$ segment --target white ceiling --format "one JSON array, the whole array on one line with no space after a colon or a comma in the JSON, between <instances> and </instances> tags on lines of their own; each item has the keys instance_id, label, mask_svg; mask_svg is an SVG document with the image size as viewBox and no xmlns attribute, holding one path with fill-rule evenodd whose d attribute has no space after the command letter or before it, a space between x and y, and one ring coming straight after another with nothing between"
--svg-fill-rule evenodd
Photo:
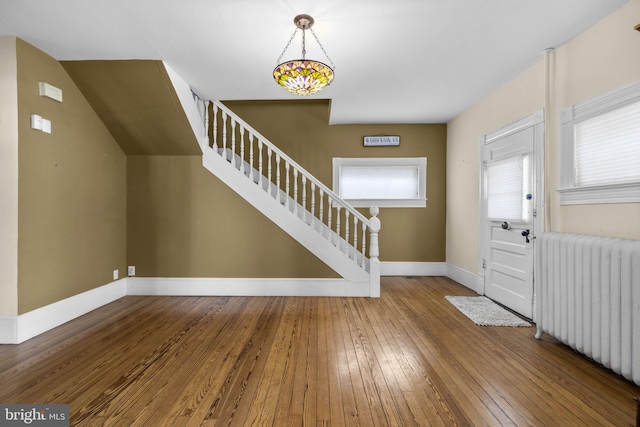
<instances>
[{"instance_id":1,"label":"white ceiling","mask_svg":"<svg viewBox=\"0 0 640 427\"><path fill-rule=\"evenodd\" d=\"M189 83L196 92L208 99L232 100L297 99L273 82L272 72L278 58L295 29L292 18L301 13L310 14L315 20L314 31L336 67L336 77L332 85L311 97L331 99L331 123L442 123L447 122L541 59L545 48L558 47L621 6L629 0L245 0L0 0L0 35L16 35L59 60L122 59L149 59L164 60ZM311 34L307 32L307 58L327 61ZM282 59L300 58L302 37L300 32Z\"/></svg>"}]
</instances>

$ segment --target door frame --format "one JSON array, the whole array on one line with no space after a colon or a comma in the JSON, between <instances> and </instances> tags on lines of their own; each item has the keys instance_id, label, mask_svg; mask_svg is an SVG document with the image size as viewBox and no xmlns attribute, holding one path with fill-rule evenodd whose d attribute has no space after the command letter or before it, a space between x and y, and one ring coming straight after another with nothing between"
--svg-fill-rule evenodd
<instances>
[{"instance_id":1,"label":"door frame","mask_svg":"<svg viewBox=\"0 0 640 427\"><path fill-rule=\"evenodd\" d=\"M485 295L485 263L486 255L485 251L486 245L485 225L487 218L485 209L486 193L487 184L485 179L484 166L487 160L485 156L488 151L484 148L492 142L533 126L534 135L533 148L533 160L535 164L533 169L534 207L535 213L533 217L534 234L544 231L545 218L544 220L546 198L544 182L544 139L545 126L544 119L544 110L540 109L533 114L516 121L480 138L479 145L479 170L478 239L478 273L477 278L478 282L476 288L479 294ZM536 280L533 276L533 321L536 322ZM537 260L535 251L536 241L534 238L532 242L534 272Z\"/></svg>"}]
</instances>

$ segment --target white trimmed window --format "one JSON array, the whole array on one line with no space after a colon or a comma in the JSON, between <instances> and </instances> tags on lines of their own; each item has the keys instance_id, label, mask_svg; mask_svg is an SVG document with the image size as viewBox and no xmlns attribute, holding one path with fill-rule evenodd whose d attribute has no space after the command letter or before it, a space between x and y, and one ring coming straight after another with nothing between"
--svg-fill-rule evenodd
<instances>
[{"instance_id":1,"label":"white trimmed window","mask_svg":"<svg viewBox=\"0 0 640 427\"><path fill-rule=\"evenodd\" d=\"M579 204L622 203L640 202L640 81L623 88L565 110L561 116L561 178L560 201L562 205Z\"/></svg>"},{"instance_id":2,"label":"white trimmed window","mask_svg":"<svg viewBox=\"0 0 640 427\"><path fill-rule=\"evenodd\" d=\"M372 206L385 207L426 207L426 157L419 158L333 158L333 191L355 207L368 207Z\"/></svg>"}]
</instances>

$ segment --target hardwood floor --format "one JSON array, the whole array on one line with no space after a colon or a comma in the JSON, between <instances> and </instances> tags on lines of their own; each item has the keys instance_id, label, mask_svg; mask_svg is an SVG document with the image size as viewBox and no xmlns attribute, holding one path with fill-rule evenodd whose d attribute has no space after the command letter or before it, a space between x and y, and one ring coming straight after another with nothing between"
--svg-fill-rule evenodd
<instances>
[{"instance_id":1,"label":"hardwood floor","mask_svg":"<svg viewBox=\"0 0 640 427\"><path fill-rule=\"evenodd\" d=\"M0 346L0 403L70 403L72 426L233 426L256 425L281 426L391 426L398 425L471 426L524 425L547 426L634 426L639 388L545 335L541 341L534 340L535 328L477 327L443 298L447 295L474 295L469 290L446 278L388 278L383 278L381 299L269 297L126 297L24 343Z\"/></svg>"}]
</instances>

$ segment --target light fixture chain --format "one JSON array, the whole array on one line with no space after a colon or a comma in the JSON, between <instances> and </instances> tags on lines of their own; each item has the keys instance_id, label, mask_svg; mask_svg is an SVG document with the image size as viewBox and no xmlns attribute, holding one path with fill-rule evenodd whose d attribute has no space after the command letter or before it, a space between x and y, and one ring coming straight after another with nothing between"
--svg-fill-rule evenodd
<instances>
[{"instance_id":1,"label":"light fixture chain","mask_svg":"<svg viewBox=\"0 0 640 427\"><path fill-rule=\"evenodd\" d=\"M316 41L320 47L325 56L329 61L331 65L331 66L334 70L336 68L335 65L331 59L326 52L323 46L315 33L312 28L309 28L309 29L313 35Z\"/></svg>"},{"instance_id":2,"label":"light fixture chain","mask_svg":"<svg viewBox=\"0 0 640 427\"><path fill-rule=\"evenodd\" d=\"M302 41L302 59L304 60L306 56L306 41L305 36L306 32L307 31L303 30Z\"/></svg>"},{"instance_id":3,"label":"light fixture chain","mask_svg":"<svg viewBox=\"0 0 640 427\"><path fill-rule=\"evenodd\" d=\"M298 29L297 27L294 31L294 32L289 40L281 54L278 58L276 62L278 64L280 64L280 62L285 53L289 47L291 43L295 37L298 31Z\"/></svg>"}]
</instances>

